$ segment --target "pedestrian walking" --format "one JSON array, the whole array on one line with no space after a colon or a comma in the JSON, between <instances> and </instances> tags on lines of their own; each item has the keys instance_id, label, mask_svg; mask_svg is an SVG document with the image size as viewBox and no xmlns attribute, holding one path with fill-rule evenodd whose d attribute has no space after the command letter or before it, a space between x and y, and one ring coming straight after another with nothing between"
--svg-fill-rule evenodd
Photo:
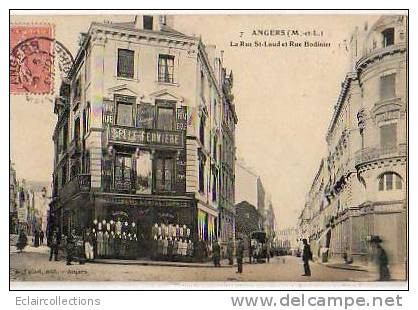
<instances>
[{"instance_id":1,"label":"pedestrian walking","mask_svg":"<svg viewBox=\"0 0 418 310\"><path fill-rule=\"evenodd\" d=\"M59 235L57 230L53 230L52 234L50 234L50 242L49 240L50 252L49 261L51 261L54 255L55 257L55 261L58 261L58 257L59 239Z\"/></svg>"},{"instance_id":2,"label":"pedestrian walking","mask_svg":"<svg viewBox=\"0 0 418 310\"><path fill-rule=\"evenodd\" d=\"M34 247L39 247L39 236L40 238L38 230L35 230L34 237Z\"/></svg>"},{"instance_id":3,"label":"pedestrian walking","mask_svg":"<svg viewBox=\"0 0 418 310\"><path fill-rule=\"evenodd\" d=\"M389 281L390 279L390 272L388 266L388 257L386 253L386 252L380 244L384 241L378 236L374 236L371 241L374 245L376 250L375 254L379 272L379 281Z\"/></svg>"},{"instance_id":4,"label":"pedestrian walking","mask_svg":"<svg viewBox=\"0 0 418 310\"><path fill-rule=\"evenodd\" d=\"M71 265L72 260L73 262L75 251L75 231L73 228L69 233L67 237L66 246L67 255L66 262L67 265Z\"/></svg>"},{"instance_id":5,"label":"pedestrian walking","mask_svg":"<svg viewBox=\"0 0 418 310\"><path fill-rule=\"evenodd\" d=\"M309 264L309 262L312 258L312 253L310 247L310 246L307 241L307 239L303 239L302 242L303 242L302 261L303 259L304 272L303 276L311 276L311 272Z\"/></svg>"},{"instance_id":6,"label":"pedestrian walking","mask_svg":"<svg viewBox=\"0 0 418 310\"><path fill-rule=\"evenodd\" d=\"M41 229L39 236L40 240L40 245L43 245L44 241L44 236L45 238L44 233Z\"/></svg>"},{"instance_id":7,"label":"pedestrian walking","mask_svg":"<svg viewBox=\"0 0 418 310\"><path fill-rule=\"evenodd\" d=\"M226 252L229 264L229 265L233 265L233 247L232 240L228 240L230 241L228 242Z\"/></svg>"},{"instance_id":8,"label":"pedestrian walking","mask_svg":"<svg viewBox=\"0 0 418 310\"><path fill-rule=\"evenodd\" d=\"M242 239L238 239L238 242L236 250L236 256L238 268L237 273L242 273L243 271L243 263L244 247Z\"/></svg>"},{"instance_id":9,"label":"pedestrian walking","mask_svg":"<svg viewBox=\"0 0 418 310\"><path fill-rule=\"evenodd\" d=\"M26 234L22 229L19 234L18 239L16 245L16 246L20 253L21 253L26 246L27 244L27 238Z\"/></svg>"},{"instance_id":10,"label":"pedestrian walking","mask_svg":"<svg viewBox=\"0 0 418 310\"><path fill-rule=\"evenodd\" d=\"M212 247L213 255L213 260L215 267L220 267L220 246L217 240L215 240Z\"/></svg>"},{"instance_id":11,"label":"pedestrian walking","mask_svg":"<svg viewBox=\"0 0 418 310\"><path fill-rule=\"evenodd\" d=\"M252 264L253 257L254 253L254 247L252 243L252 240L249 246L249 263Z\"/></svg>"}]
</instances>

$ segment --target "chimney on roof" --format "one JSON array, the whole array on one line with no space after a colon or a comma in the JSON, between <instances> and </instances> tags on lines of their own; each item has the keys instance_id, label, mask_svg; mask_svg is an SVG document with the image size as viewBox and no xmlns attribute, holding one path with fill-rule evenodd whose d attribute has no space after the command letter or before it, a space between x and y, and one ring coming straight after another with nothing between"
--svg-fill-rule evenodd
<instances>
[{"instance_id":1,"label":"chimney on roof","mask_svg":"<svg viewBox=\"0 0 418 310\"><path fill-rule=\"evenodd\" d=\"M161 31L165 29L163 28L169 27L170 29L173 25L173 16L171 15L149 15L143 14L145 15L136 15L135 18L135 26L137 29L155 31Z\"/></svg>"}]
</instances>

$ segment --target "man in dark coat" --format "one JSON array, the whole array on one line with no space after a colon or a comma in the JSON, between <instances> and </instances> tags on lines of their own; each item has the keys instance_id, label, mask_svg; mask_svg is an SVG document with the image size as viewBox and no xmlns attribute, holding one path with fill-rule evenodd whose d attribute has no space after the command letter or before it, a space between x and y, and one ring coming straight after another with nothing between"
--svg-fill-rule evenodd
<instances>
[{"instance_id":1,"label":"man in dark coat","mask_svg":"<svg viewBox=\"0 0 418 310\"><path fill-rule=\"evenodd\" d=\"M75 231L74 229L70 231L67 237L66 244L67 257L67 261L66 263L67 265L71 265L71 263L73 260L75 252L75 245L76 247L75 241L76 243L75 236Z\"/></svg>"},{"instance_id":2,"label":"man in dark coat","mask_svg":"<svg viewBox=\"0 0 418 310\"><path fill-rule=\"evenodd\" d=\"M238 242L236 250L236 257L237 261L238 269L237 273L242 273L243 271L243 261L244 251L244 247L242 239L238 239Z\"/></svg>"},{"instance_id":3,"label":"man in dark coat","mask_svg":"<svg viewBox=\"0 0 418 310\"><path fill-rule=\"evenodd\" d=\"M307 239L304 239L302 240L303 244L303 248L302 257L304 268L304 272L303 276L311 276L311 272L309 264L309 260L313 259L312 258L312 253L310 247L310 246L307 241Z\"/></svg>"},{"instance_id":4,"label":"man in dark coat","mask_svg":"<svg viewBox=\"0 0 418 310\"><path fill-rule=\"evenodd\" d=\"M212 249L213 251L213 260L215 267L220 267L220 246L217 240L214 241Z\"/></svg>"},{"instance_id":5,"label":"man in dark coat","mask_svg":"<svg viewBox=\"0 0 418 310\"><path fill-rule=\"evenodd\" d=\"M58 231L54 229L50 235L50 239L48 243L49 243L50 249L50 254L49 261L51 261L54 255L55 257L55 261L58 261L58 256L59 240Z\"/></svg>"},{"instance_id":6,"label":"man in dark coat","mask_svg":"<svg viewBox=\"0 0 418 310\"><path fill-rule=\"evenodd\" d=\"M44 233L41 229L39 236L40 240L40 245L43 245L44 241Z\"/></svg>"},{"instance_id":7,"label":"man in dark coat","mask_svg":"<svg viewBox=\"0 0 418 310\"><path fill-rule=\"evenodd\" d=\"M379 271L379 281L389 281L390 279L390 274L388 266L388 258L386 252L381 245L382 239L378 236L374 236L371 241L375 246L376 250L375 255L376 253L376 259Z\"/></svg>"},{"instance_id":8,"label":"man in dark coat","mask_svg":"<svg viewBox=\"0 0 418 310\"><path fill-rule=\"evenodd\" d=\"M38 230L35 230L34 237L34 247L39 247L39 236L40 238Z\"/></svg>"},{"instance_id":9,"label":"man in dark coat","mask_svg":"<svg viewBox=\"0 0 418 310\"><path fill-rule=\"evenodd\" d=\"M228 241L226 252L229 263L229 265L233 265L233 245L231 240L229 240L229 243Z\"/></svg>"}]
</instances>

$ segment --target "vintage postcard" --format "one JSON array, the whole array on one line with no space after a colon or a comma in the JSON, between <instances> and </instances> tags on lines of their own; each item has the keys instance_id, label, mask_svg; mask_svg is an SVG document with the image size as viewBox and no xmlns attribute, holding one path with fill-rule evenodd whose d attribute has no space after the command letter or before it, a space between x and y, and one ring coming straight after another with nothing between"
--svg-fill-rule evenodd
<instances>
[{"instance_id":1,"label":"vintage postcard","mask_svg":"<svg viewBox=\"0 0 418 310\"><path fill-rule=\"evenodd\" d=\"M75 14L56 12L22 14L12 10L10 17L10 166L9 217L11 286L34 282L107 282L110 288L113 282L229 282L298 283L303 286L310 283L392 283L406 286L408 278L407 226L408 222L408 125L408 11L316 12L193 12L147 11L117 12L79 11Z\"/></svg>"}]
</instances>

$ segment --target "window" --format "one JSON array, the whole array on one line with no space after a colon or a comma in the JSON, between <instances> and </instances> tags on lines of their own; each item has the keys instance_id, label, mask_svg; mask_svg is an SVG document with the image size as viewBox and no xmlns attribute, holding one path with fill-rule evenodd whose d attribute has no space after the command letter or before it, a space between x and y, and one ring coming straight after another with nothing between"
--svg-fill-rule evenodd
<instances>
[{"instance_id":1,"label":"window","mask_svg":"<svg viewBox=\"0 0 418 310\"><path fill-rule=\"evenodd\" d=\"M151 156L150 152L146 151L141 151L137 154L136 163L136 194L151 194L152 174L152 163Z\"/></svg>"},{"instance_id":2,"label":"window","mask_svg":"<svg viewBox=\"0 0 418 310\"><path fill-rule=\"evenodd\" d=\"M394 44L394 28L387 28L389 29L385 29L382 33L383 38L383 42L382 43L383 47L386 47Z\"/></svg>"},{"instance_id":3,"label":"window","mask_svg":"<svg viewBox=\"0 0 418 310\"><path fill-rule=\"evenodd\" d=\"M157 129L164 130L173 130L175 116L174 118L174 109L169 107L158 107L157 124Z\"/></svg>"},{"instance_id":4,"label":"window","mask_svg":"<svg viewBox=\"0 0 418 310\"><path fill-rule=\"evenodd\" d=\"M204 146L205 142L205 118L206 118L202 113L200 120L200 121L199 138L202 145Z\"/></svg>"},{"instance_id":5,"label":"window","mask_svg":"<svg viewBox=\"0 0 418 310\"><path fill-rule=\"evenodd\" d=\"M381 100L390 99L394 98L396 95L395 87L396 77L395 73L387 75L381 77L380 80L380 98Z\"/></svg>"},{"instance_id":6,"label":"window","mask_svg":"<svg viewBox=\"0 0 418 310\"><path fill-rule=\"evenodd\" d=\"M402 178L397 174L392 172L388 172L381 175L378 180L378 187L379 191L396 190L394 189L398 190L402 189Z\"/></svg>"},{"instance_id":7,"label":"window","mask_svg":"<svg viewBox=\"0 0 418 310\"><path fill-rule=\"evenodd\" d=\"M213 175L212 192L212 201L216 201L217 199L217 172L215 168L212 173Z\"/></svg>"},{"instance_id":8,"label":"window","mask_svg":"<svg viewBox=\"0 0 418 310\"><path fill-rule=\"evenodd\" d=\"M205 86L205 79L203 71L201 71L200 74L200 94L201 98L204 98Z\"/></svg>"},{"instance_id":9,"label":"window","mask_svg":"<svg viewBox=\"0 0 418 310\"><path fill-rule=\"evenodd\" d=\"M213 149L212 153L213 153L212 155L214 160L216 161L217 159L217 138L218 137L214 136L213 141Z\"/></svg>"},{"instance_id":10,"label":"window","mask_svg":"<svg viewBox=\"0 0 418 310\"><path fill-rule=\"evenodd\" d=\"M384 151L388 151L392 150L396 148L397 142L397 133L396 129L397 123L392 123L394 124L389 124L381 126L380 129L380 141L381 149Z\"/></svg>"},{"instance_id":11,"label":"window","mask_svg":"<svg viewBox=\"0 0 418 310\"><path fill-rule=\"evenodd\" d=\"M155 163L155 188L157 192L168 191L172 191L174 187L173 181L174 173L174 162L173 158L166 157L168 158L156 158Z\"/></svg>"},{"instance_id":12,"label":"window","mask_svg":"<svg viewBox=\"0 0 418 310\"><path fill-rule=\"evenodd\" d=\"M118 55L117 72L117 76L119 77L132 78L134 77L134 51L125 49L118 49Z\"/></svg>"},{"instance_id":13,"label":"window","mask_svg":"<svg viewBox=\"0 0 418 310\"><path fill-rule=\"evenodd\" d=\"M146 30L153 30L153 16L145 15L143 17L143 28Z\"/></svg>"},{"instance_id":14,"label":"window","mask_svg":"<svg viewBox=\"0 0 418 310\"><path fill-rule=\"evenodd\" d=\"M170 55L159 55L158 66L158 81L161 82L170 83L174 83L174 56Z\"/></svg>"},{"instance_id":15,"label":"window","mask_svg":"<svg viewBox=\"0 0 418 310\"><path fill-rule=\"evenodd\" d=\"M117 110L116 121L118 125L125 126L133 126L133 106L131 103L121 102L117 102Z\"/></svg>"},{"instance_id":16,"label":"window","mask_svg":"<svg viewBox=\"0 0 418 310\"><path fill-rule=\"evenodd\" d=\"M203 193L205 189L204 182L204 177L205 163L205 159L203 155L204 154L200 154L199 159L199 192L201 192Z\"/></svg>"},{"instance_id":17,"label":"window","mask_svg":"<svg viewBox=\"0 0 418 310\"><path fill-rule=\"evenodd\" d=\"M63 186L65 185L67 181L67 177L68 163L66 162L63 166L62 168L61 175L62 176L61 181L61 187L65 187Z\"/></svg>"},{"instance_id":18,"label":"window","mask_svg":"<svg viewBox=\"0 0 418 310\"><path fill-rule=\"evenodd\" d=\"M114 187L118 190L127 191L131 190L132 186L131 178L132 164L132 160L130 155L120 154L116 154L115 158L114 175Z\"/></svg>"},{"instance_id":19,"label":"window","mask_svg":"<svg viewBox=\"0 0 418 310\"><path fill-rule=\"evenodd\" d=\"M74 85L73 94L73 101L75 102L80 101L81 95L81 85L80 76L76 81Z\"/></svg>"},{"instance_id":20,"label":"window","mask_svg":"<svg viewBox=\"0 0 418 310\"><path fill-rule=\"evenodd\" d=\"M78 116L75 120L74 127L74 139L76 143L78 143L80 138L80 119Z\"/></svg>"}]
</instances>

